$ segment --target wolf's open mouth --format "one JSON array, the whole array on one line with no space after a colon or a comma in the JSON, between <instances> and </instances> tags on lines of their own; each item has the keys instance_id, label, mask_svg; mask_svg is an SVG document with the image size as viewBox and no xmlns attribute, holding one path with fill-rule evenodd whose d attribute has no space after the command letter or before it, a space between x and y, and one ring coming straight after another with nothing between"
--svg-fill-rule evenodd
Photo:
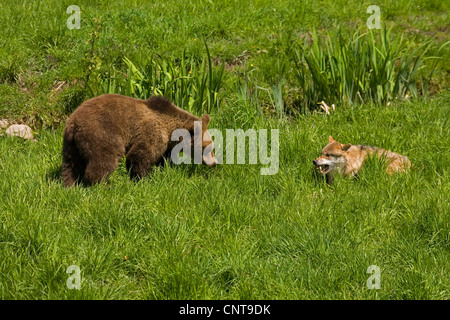
<instances>
[{"instance_id":1,"label":"wolf's open mouth","mask_svg":"<svg viewBox=\"0 0 450 320\"><path fill-rule=\"evenodd\" d=\"M329 165L321 165L319 166L318 167L318 168L320 172L320 174L322 174L326 173L329 169Z\"/></svg>"}]
</instances>

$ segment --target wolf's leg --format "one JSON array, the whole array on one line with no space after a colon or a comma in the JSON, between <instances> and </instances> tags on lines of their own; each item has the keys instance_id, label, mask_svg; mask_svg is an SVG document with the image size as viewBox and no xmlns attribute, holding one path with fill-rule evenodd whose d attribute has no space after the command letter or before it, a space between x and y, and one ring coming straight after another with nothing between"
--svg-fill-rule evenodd
<instances>
[{"instance_id":1,"label":"wolf's leg","mask_svg":"<svg viewBox=\"0 0 450 320\"><path fill-rule=\"evenodd\" d=\"M326 180L327 184L332 184L334 181L334 172L330 172L326 174Z\"/></svg>"}]
</instances>

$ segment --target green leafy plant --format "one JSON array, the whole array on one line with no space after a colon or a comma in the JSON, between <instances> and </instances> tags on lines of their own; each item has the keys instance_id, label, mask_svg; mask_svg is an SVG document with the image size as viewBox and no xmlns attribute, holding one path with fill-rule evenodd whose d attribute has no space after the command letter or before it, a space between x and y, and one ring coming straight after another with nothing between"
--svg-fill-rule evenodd
<instances>
[{"instance_id":1,"label":"green leafy plant","mask_svg":"<svg viewBox=\"0 0 450 320\"><path fill-rule=\"evenodd\" d=\"M89 93L92 97L98 95L96 88L98 88L101 81L101 73L102 59L98 54L97 43L100 35L99 32L101 28L101 23L100 19L95 18L93 19L95 26L91 33L91 37L87 43L89 45L89 49L85 53L82 63L83 66L86 70L84 81L85 85L85 91Z\"/></svg>"},{"instance_id":2,"label":"green leafy plant","mask_svg":"<svg viewBox=\"0 0 450 320\"><path fill-rule=\"evenodd\" d=\"M200 113L205 112L210 113L211 111L219 109L221 99L220 92L224 70L224 64L214 64L211 58L207 44L205 41L206 54L206 58L203 58L200 63L196 63L193 57L187 57L185 50L180 60L168 60L157 55L153 56L147 64L142 67L136 66L132 61L125 57L124 62L127 67L127 72L126 76L117 76L116 70L111 77L107 77L103 82L103 93L118 93L142 99L146 99L153 95L162 95L168 97L178 106L191 112Z\"/></svg>"},{"instance_id":3,"label":"green leafy plant","mask_svg":"<svg viewBox=\"0 0 450 320\"><path fill-rule=\"evenodd\" d=\"M362 34L356 32L353 36L344 34L340 31L333 36L329 35L322 39L318 37L316 31L312 32L312 44L308 44L308 39L293 51L293 60L295 64L295 73L302 92L301 108L310 108L323 100L329 103L342 102L352 104L361 104L371 102L383 105L394 99L402 99L408 96L416 97L423 92L425 82L429 82L434 73L434 68L427 74L423 73L426 60L434 58L425 56L432 45L432 41L426 41L420 44L405 42L402 34L393 39L387 30L383 28L378 38L372 31Z\"/></svg>"}]
</instances>

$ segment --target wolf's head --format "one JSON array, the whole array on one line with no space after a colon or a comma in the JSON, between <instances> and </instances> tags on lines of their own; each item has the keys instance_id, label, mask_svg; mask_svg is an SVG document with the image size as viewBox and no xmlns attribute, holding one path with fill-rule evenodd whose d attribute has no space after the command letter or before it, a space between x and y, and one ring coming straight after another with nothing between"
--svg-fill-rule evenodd
<instances>
[{"instance_id":1,"label":"wolf's head","mask_svg":"<svg viewBox=\"0 0 450 320\"><path fill-rule=\"evenodd\" d=\"M313 160L313 163L319 172L319 173L323 175L336 172L340 172L344 169L346 160L345 160L344 156L349 148L351 147L351 144L342 144L336 141L329 135L329 142L322 150L322 154L318 159Z\"/></svg>"}]
</instances>

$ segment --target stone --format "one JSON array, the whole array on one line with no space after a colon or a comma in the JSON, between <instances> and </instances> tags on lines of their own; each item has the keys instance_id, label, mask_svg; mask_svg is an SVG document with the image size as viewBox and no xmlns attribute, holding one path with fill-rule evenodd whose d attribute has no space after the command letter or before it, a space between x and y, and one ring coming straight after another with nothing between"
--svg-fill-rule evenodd
<instances>
[{"instance_id":1,"label":"stone","mask_svg":"<svg viewBox=\"0 0 450 320\"><path fill-rule=\"evenodd\" d=\"M9 124L7 120L5 119L0 119L0 130L8 127Z\"/></svg>"},{"instance_id":2,"label":"stone","mask_svg":"<svg viewBox=\"0 0 450 320\"><path fill-rule=\"evenodd\" d=\"M29 126L21 124L14 124L9 127L6 131L6 135L11 137L15 136L20 137L27 140L36 141L33 136L31 128Z\"/></svg>"}]
</instances>

